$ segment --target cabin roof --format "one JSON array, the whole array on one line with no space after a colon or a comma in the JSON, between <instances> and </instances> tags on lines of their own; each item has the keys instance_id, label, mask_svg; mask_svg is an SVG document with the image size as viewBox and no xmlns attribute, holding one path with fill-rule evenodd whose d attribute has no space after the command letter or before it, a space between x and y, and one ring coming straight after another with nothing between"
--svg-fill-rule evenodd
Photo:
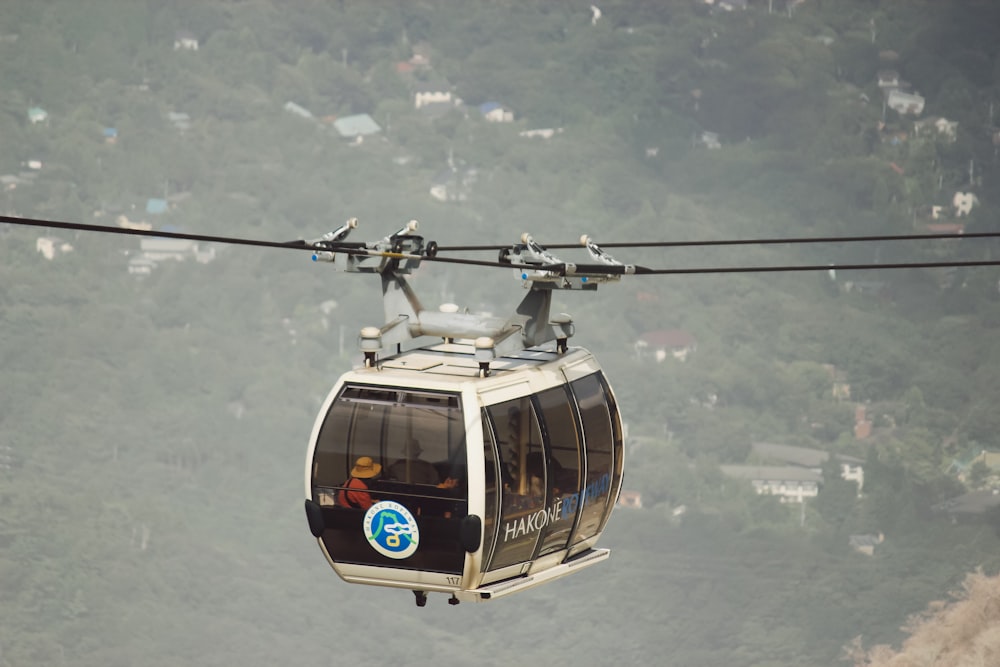
<instances>
[{"instance_id":1,"label":"cabin roof","mask_svg":"<svg viewBox=\"0 0 1000 667\"><path fill-rule=\"evenodd\" d=\"M479 378L479 364L475 357L475 347L471 341L457 341L450 343L441 343L407 351L380 359L376 369L356 368L347 382L361 382L385 385L397 384L445 390L459 390L462 385L471 381L486 383L506 384L517 372L536 369L541 373L549 363L558 362L559 366L572 365L590 360L596 370L600 369L591 355L586 349L571 347L566 354L558 354L553 343L499 356L490 363L491 375L487 378Z\"/></svg>"}]
</instances>

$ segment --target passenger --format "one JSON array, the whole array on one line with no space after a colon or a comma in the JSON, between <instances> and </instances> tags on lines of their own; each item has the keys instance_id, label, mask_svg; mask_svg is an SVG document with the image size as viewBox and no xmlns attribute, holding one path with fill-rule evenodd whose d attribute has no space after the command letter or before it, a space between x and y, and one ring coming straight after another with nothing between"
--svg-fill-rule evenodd
<instances>
[{"instance_id":1,"label":"passenger","mask_svg":"<svg viewBox=\"0 0 1000 667\"><path fill-rule=\"evenodd\" d=\"M382 466L374 461L370 456L363 456L358 458L350 474L350 478L344 483L344 489L339 490L337 498L338 505L367 510L375 503L369 491L369 483L380 474Z\"/></svg>"},{"instance_id":2,"label":"passenger","mask_svg":"<svg viewBox=\"0 0 1000 667\"><path fill-rule=\"evenodd\" d=\"M545 467L543 456L541 452L529 452L526 458L528 478L528 494L534 499L538 501L544 501L545 495L545 487L544 483Z\"/></svg>"},{"instance_id":3,"label":"passenger","mask_svg":"<svg viewBox=\"0 0 1000 667\"><path fill-rule=\"evenodd\" d=\"M438 485L441 480L438 470L429 462L420 458L423 451L417 439L411 438L404 447L404 458L398 460L388 467L388 476L393 479L411 484Z\"/></svg>"}]
</instances>

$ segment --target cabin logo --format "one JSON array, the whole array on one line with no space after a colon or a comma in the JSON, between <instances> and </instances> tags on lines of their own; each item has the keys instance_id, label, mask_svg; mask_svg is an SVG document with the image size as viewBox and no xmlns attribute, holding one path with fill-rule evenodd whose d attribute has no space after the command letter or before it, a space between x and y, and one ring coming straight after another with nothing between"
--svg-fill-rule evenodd
<instances>
[{"instance_id":1,"label":"cabin logo","mask_svg":"<svg viewBox=\"0 0 1000 667\"><path fill-rule=\"evenodd\" d=\"M406 559L416 551L419 541L419 531L415 518L403 505L392 501L380 501L367 510L363 523L364 533L372 547L384 556L395 559Z\"/></svg>"}]
</instances>

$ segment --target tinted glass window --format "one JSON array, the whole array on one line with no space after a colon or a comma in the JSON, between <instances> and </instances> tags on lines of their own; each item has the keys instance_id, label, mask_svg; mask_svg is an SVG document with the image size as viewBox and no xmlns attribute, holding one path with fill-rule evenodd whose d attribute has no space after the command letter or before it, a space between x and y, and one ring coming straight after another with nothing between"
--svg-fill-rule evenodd
<instances>
[{"instance_id":1,"label":"tinted glass window","mask_svg":"<svg viewBox=\"0 0 1000 667\"><path fill-rule=\"evenodd\" d=\"M389 388L347 385L332 404L321 428L312 465L313 496L324 509L324 521L327 527L323 539L332 557L338 561L437 571L461 571L465 555L457 540L458 532L453 523L467 514L466 457L464 426L459 395ZM419 548L408 558L396 560L388 558L371 547L362 529L362 522L366 507L359 507L359 493L367 496L368 503L389 500L400 503L415 517L419 530ZM352 505L339 493L351 477L352 469L362 456L370 458L380 472L374 477L364 476L360 490L352 481Z\"/></svg>"},{"instance_id":2,"label":"tinted glass window","mask_svg":"<svg viewBox=\"0 0 1000 667\"><path fill-rule=\"evenodd\" d=\"M612 423L614 442L613 446L614 468L611 491L609 497L608 507L602 522L601 531L607 522L618 499L622 483L624 467L624 445L621 418L615 398L605 378L601 376L602 385L607 401Z\"/></svg>"},{"instance_id":3,"label":"tinted glass window","mask_svg":"<svg viewBox=\"0 0 1000 667\"><path fill-rule=\"evenodd\" d=\"M497 526L496 545L492 560L487 569L492 570L531 560L541 529L545 526L546 476L541 433L533 405L528 396L487 407L495 435L502 493L500 519Z\"/></svg>"},{"instance_id":4,"label":"tinted glass window","mask_svg":"<svg viewBox=\"0 0 1000 667\"><path fill-rule=\"evenodd\" d=\"M457 395L354 386L346 386L332 405L321 430L315 454L313 473L313 483L323 486L338 486L350 476L351 469L359 457L370 456L382 469L381 479L436 485L450 477L463 479L466 465L464 427L459 399ZM433 470L431 474L418 474L428 469Z\"/></svg>"},{"instance_id":5,"label":"tinted glass window","mask_svg":"<svg viewBox=\"0 0 1000 667\"><path fill-rule=\"evenodd\" d=\"M495 543L497 520L499 512L498 508L499 496L498 490L499 474L499 468L495 453L496 445L491 422L488 413L483 409L482 419L483 429L485 476L485 514L483 518L483 530L484 538L482 562L487 564L491 560Z\"/></svg>"},{"instance_id":6,"label":"tinted glass window","mask_svg":"<svg viewBox=\"0 0 1000 667\"><path fill-rule=\"evenodd\" d=\"M574 539L575 543L593 536L600 531L611 495L614 464L615 435L606 393L599 374L594 373L570 383L576 398L583 426L586 455L586 474L584 487L580 493L579 502L581 509L578 531Z\"/></svg>"},{"instance_id":7,"label":"tinted glass window","mask_svg":"<svg viewBox=\"0 0 1000 667\"><path fill-rule=\"evenodd\" d=\"M548 511L548 519L543 530L542 542L539 552L539 556L566 548L575 521L578 505L576 500L580 479L580 443L577 424L569 392L564 385L537 394L547 442L549 446L546 507Z\"/></svg>"}]
</instances>

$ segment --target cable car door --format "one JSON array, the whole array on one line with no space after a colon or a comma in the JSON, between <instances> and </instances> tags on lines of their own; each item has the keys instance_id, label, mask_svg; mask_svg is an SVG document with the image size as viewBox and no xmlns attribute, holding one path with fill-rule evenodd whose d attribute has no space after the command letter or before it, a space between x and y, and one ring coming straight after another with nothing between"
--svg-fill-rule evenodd
<instances>
[{"instance_id":1,"label":"cable car door","mask_svg":"<svg viewBox=\"0 0 1000 667\"><path fill-rule=\"evenodd\" d=\"M487 571L496 571L566 549L575 524L582 468L581 441L571 395L563 383L531 395L525 383L515 397L485 406L483 413L485 459L497 480L495 486L499 504L496 521L487 511L487 530L494 541L484 554Z\"/></svg>"},{"instance_id":2,"label":"cable car door","mask_svg":"<svg viewBox=\"0 0 1000 667\"><path fill-rule=\"evenodd\" d=\"M495 449L493 453L499 506L499 514L493 537L495 542L487 569L492 571L531 561L541 528L539 515L544 514L545 492L545 480L544 465L539 469L538 465L544 456L541 432L530 394L530 385L524 383L518 386L515 397L485 407L484 430L491 427L490 440Z\"/></svg>"},{"instance_id":3,"label":"cable car door","mask_svg":"<svg viewBox=\"0 0 1000 667\"><path fill-rule=\"evenodd\" d=\"M585 362L564 370L576 403L582 428L585 453L585 474L577 501L579 508L578 522L571 541L571 554L587 549L602 531L607 522L619 494L623 470L623 440L621 422L614 396L602 372Z\"/></svg>"}]
</instances>

